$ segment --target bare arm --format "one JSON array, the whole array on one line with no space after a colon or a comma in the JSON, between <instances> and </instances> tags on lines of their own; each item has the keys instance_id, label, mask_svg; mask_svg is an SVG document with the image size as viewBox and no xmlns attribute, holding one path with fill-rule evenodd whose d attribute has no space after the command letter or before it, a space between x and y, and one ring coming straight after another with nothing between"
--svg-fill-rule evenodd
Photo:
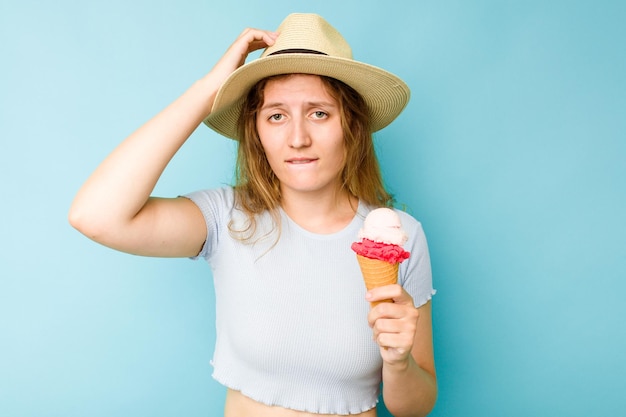
<instances>
[{"instance_id":1,"label":"bare arm","mask_svg":"<svg viewBox=\"0 0 626 417\"><path fill-rule=\"evenodd\" d=\"M393 298L395 303L381 303L370 311L369 321L374 331L374 337L381 347L381 355L383 359L383 399L388 410L396 417L424 417L433 409L437 396L437 386L432 337L431 301L417 309L413 307L413 299L398 285L377 288L371 291L369 301Z\"/></svg>"},{"instance_id":2,"label":"bare arm","mask_svg":"<svg viewBox=\"0 0 626 417\"><path fill-rule=\"evenodd\" d=\"M206 229L202 215L192 202L183 198L163 199L150 197L156 183L169 162L192 133L209 113L219 87L230 74L243 63L250 52L272 44L277 35L271 32L247 28L231 46L225 54L210 72L191 86L185 93L126 139L102 162L77 193L69 212L69 220L72 225L88 237L107 246L130 253L153 256L191 256L197 254L206 237Z\"/></svg>"},{"instance_id":3,"label":"bare arm","mask_svg":"<svg viewBox=\"0 0 626 417\"><path fill-rule=\"evenodd\" d=\"M183 256L197 253L205 236L201 234L205 230L201 213L191 207L193 203L176 199L149 199L150 195L160 176L170 160L209 111L216 87L210 78L198 82L174 102L123 141L97 168L80 189L72 204L69 215L70 223L89 238L112 248L135 254L161 256Z\"/></svg>"}]
</instances>

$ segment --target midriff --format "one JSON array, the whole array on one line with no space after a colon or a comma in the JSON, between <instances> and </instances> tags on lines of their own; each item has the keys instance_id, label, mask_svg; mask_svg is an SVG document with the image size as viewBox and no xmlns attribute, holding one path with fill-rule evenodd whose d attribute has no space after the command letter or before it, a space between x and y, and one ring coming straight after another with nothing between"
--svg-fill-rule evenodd
<instances>
[{"instance_id":1,"label":"midriff","mask_svg":"<svg viewBox=\"0 0 626 417\"><path fill-rule=\"evenodd\" d=\"M226 399L224 413L225 417L318 417L322 415L288 409L276 406L269 406L258 402L244 395L238 391L228 389ZM377 417L376 407L363 413L355 415L362 417ZM339 417L339 415L323 414L324 417Z\"/></svg>"}]
</instances>

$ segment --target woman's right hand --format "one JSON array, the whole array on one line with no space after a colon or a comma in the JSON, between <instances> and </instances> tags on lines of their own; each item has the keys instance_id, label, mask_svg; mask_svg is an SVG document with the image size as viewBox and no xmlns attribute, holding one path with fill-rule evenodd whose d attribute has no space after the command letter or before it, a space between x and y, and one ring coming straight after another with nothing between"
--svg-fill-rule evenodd
<instances>
[{"instance_id":1,"label":"woman's right hand","mask_svg":"<svg viewBox=\"0 0 626 417\"><path fill-rule=\"evenodd\" d=\"M215 77L214 80L220 85L224 82L229 75L245 63L247 56L252 52L273 45L279 35L278 33L269 31L251 28L246 28L232 44L207 76Z\"/></svg>"}]
</instances>

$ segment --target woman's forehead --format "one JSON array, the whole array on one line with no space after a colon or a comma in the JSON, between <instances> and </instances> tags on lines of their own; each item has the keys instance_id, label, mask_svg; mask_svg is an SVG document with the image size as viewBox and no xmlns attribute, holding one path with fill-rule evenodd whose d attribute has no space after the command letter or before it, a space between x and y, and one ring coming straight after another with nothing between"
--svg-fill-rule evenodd
<instances>
[{"instance_id":1,"label":"woman's forehead","mask_svg":"<svg viewBox=\"0 0 626 417\"><path fill-rule=\"evenodd\" d=\"M302 74L289 74L269 79L265 85L263 94L265 103L278 100L279 101L293 97L298 97L312 101L326 101L335 104L336 100L320 76L316 75Z\"/></svg>"}]
</instances>

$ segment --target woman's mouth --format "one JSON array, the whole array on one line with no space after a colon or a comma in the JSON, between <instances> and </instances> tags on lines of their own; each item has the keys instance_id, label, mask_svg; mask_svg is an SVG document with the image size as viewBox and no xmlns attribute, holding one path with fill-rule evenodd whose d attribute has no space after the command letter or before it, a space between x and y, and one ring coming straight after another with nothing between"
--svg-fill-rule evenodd
<instances>
[{"instance_id":1,"label":"woman's mouth","mask_svg":"<svg viewBox=\"0 0 626 417\"><path fill-rule=\"evenodd\" d=\"M302 165L314 162L318 159L316 158L309 158L300 157L296 158L291 158L286 160L287 163L295 165Z\"/></svg>"}]
</instances>

